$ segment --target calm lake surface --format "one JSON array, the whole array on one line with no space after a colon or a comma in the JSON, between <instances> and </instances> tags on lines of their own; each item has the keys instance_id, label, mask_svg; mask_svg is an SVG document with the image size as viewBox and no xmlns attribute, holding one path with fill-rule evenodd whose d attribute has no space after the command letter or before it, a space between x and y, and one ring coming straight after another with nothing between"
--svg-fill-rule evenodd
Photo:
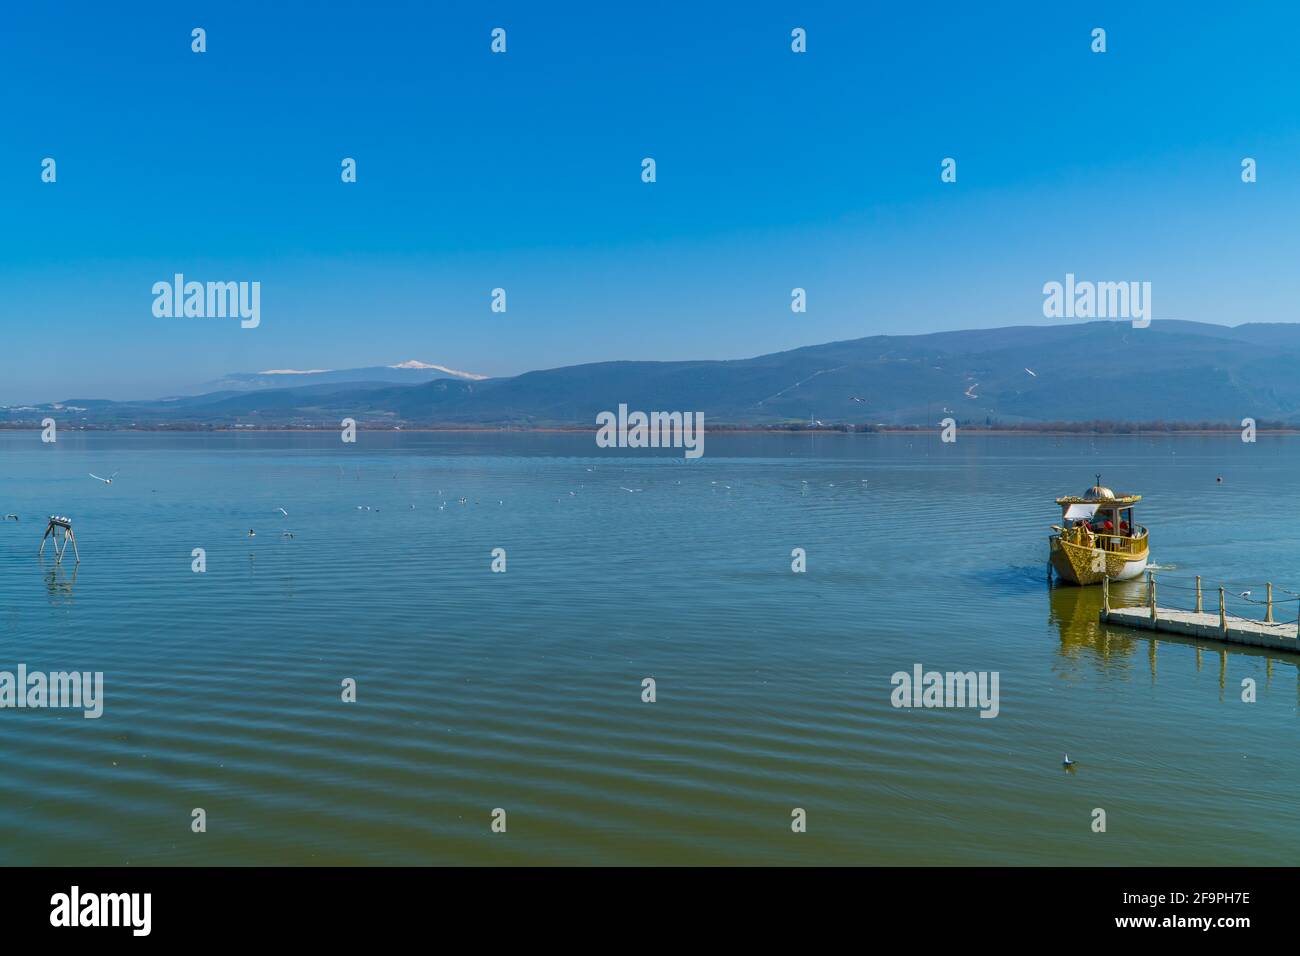
<instances>
[{"instance_id":1,"label":"calm lake surface","mask_svg":"<svg viewBox=\"0 0 1300 956\"><path fill-rule=\"evenodd\" d=\"M326 434L79 434L46 446L37 432L0 432L0 510L21 516L0 525L0 669L103 671L104 716L92 721L70 710L0 710L0 864L488 864L492 863L1293 864L1300 852L1297 659L1099 626L1099 592L1046 584L1047 537L1059 494L1081 494L1098 472L1114 490L1144 494L1137 519L1152 529L1152 558L1175 583L1197 573L1262 593L1265 580L1300 591L1300 439L1022 437L817 435L707 435L705 456L595 449L593 435L360 433L354 446ZM975 709L894 709L891 674L924 669L999 672L1000 714L983 720ZM79 567L36 558L47 515L72 516L82 557ZM507 549L507 573L491 572L492 549ZM506 809L507 833L490 832L492 809ZM791 833L792 809L807 810L807 833ZM807 550L807 573L790 572L794 547ZM190 832L193 808L207 811L207 833ZM1107 833L1092 833L1093 808L1107 811ZM641 702L644 677L657 681L657 702ZM206 549L206 573L191 571L193 548ZM341 701L343 679L356 679L357 702ZM1241 702L1242 679L1256 681L1258 700ZM110 487L87 477L121 472Z\"/></svg>"}]
</instances>

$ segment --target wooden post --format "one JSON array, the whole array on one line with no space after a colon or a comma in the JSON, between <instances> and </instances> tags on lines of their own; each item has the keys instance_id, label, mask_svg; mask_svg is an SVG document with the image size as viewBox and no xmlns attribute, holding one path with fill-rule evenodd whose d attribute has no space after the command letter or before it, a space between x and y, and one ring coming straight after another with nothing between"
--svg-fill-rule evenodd
<instances>
[{"instance_id":1,"label":"wooden post","mask_svg":"<svg viewBox=\"0 0 1300 956\"><path fill-rule=\"evenodd\" d=\"M1153 575L1150 579L1149 597L1150 619L1154 625L1157 622L1156 583Z\"/></svg>"},{"instance_id":2,"label":"wooden post","mask_svg":"<svg viewBox=\"0 0 1300 956\"><path fill-rule=\"evenodd\" d=\"M1109 589L1109 575L1103 576L1103 588L1102 592L1103 600L1103 611L1104 619L1108 620L1110 610Z\"/></svg>"},{"instance_id":3,"label":"wooden post","mask_svg":"<svg viewBox=\"0 0 1300 956\"><path fill-rule=\"evenodd\" d=\"M1225 591L1223 585L1219 589L1219 604L1220 626L1221 630L1226 634L1227 630L1226 607L1225 602Z\"/></svg>"},{"instance_id":4,"label":"wooden post","mask_svg":"<svg viewBox=\"0 0 1300 956\"><path fill-rule=\"evenodd\" d=\"M1198 613L1202 613L1203 609L1202 599L1201 576L1197 574L1196 579L1195 610Z\"/></svg>"},{"instance_id":5,"label":"wooden post","mask_svg":"<svg viewBox=\"0 0 1300 956\"><path fill-rule=\"evenodd\" d=\"M1272 586L1271 582L1266 584L1266 590L1267 602L1265 623L1273 623L1273 609Z\"/></svg>"}]
</instances>

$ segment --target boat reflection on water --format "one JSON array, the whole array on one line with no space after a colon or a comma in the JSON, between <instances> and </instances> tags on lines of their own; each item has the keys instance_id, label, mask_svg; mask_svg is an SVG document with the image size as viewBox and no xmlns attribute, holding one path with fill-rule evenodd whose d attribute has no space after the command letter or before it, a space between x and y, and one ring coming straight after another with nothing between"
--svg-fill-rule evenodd
<instances>
[{"instance_id":1,"label":"boat reflection on water","mask_svg":"<svg viewBox=\"0 0 1300 956\"><path fill-rule=\"evenodd\" d=\"M1218 667L1220 691L1226 687L1229 656L1265 658L1266 678L1271 680L1278 666L1300 678L1300 655L1280 654L1267 649L1194 638L1166 632L1157 634L1101 623L1099 618L1103 594L1097 589L1054 584L1049 587L1049 622L1059 629L1061 656L1074 661L1091 660L1103 669L1132 670L1144 654L1153 683L1158 677L1158 654L1162 645L1174 645L1194 652L1196 669L1212 666ZM1110 583L1112 606L1138 606L1146 603L1147 587L1143 580ZM1297 696L1300 701L1300 681L1297 681Z\"/></svg>"}]
</instances>

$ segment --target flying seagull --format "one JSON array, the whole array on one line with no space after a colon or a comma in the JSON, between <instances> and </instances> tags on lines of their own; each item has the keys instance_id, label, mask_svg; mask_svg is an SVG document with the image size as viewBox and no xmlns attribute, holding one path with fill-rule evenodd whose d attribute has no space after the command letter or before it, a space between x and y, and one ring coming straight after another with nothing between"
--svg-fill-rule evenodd
<instances>
[{"instance_id":1,"label":"flying seagull","mask_svg":"<svg viewBox=\"0 0 1300 956\"><path fill-rule=\"evenodd\" d=\"M1034 377L1037 377L1036 373L1032 370L1026 367L1023 369L1029 374Z\"/></svg>"},{"instance_id":2,"label":"flying seagull","mask_svg":"<svg viewBox=\"0 0 1300 956\"><path fill-rule=\"evenodd\" d=\"M288 517L288 513L282 508L277 508L284 517Z\"/></svg>"},{"instance_id":3,"label":"flying seagull","mask_svg":"<svg viewBox=\"0 0 1300 956\"><path fill-rule=\"evenodd\" d=\"M106 484L107 485L111 485L115 477L121 472L115 471L111 477L103 478L92 473L89 474L89 476Z\"/></svg>"},{"instance_id":4,"label":"flying seagull","mask_svg":"<svg viewBox=\"0 0 1300 956\"><path fill-rule=\"evenodd\" d=\"M4 516L4 520L7 521L12 519L16 522L19 521L19 516L13 513L9 513Z\"/></svg>"}]
</instances>

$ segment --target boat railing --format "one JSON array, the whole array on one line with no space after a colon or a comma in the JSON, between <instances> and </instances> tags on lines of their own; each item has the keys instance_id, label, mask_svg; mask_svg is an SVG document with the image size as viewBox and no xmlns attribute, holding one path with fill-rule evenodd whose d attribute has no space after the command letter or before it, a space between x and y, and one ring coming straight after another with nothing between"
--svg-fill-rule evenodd
<instances>
[{"instance_id":1,"label":"boat railing","mask_svg":"<svg viewBox=\"0 0 1300 956\"><path fill-rule=\"evenodd\" d=\"M1109 533L1102 533L1094 532L1093 536L1097 541L1098 546L1107 551L1129 554L1138 554L1147 549L1146 529L1141 529L1136 536L1128 536Z\"/></svg>"},{"instance_id":2,"label":"boat railing","mask_svg":"<svg viewBox=\"0 0 1300 956\"><path fill-rule=\"evenodd\" d=\"M1062 531L1062 537L1073 544L1095 547L1111 552L1126 554L1142 554L1147 548L1147 528L1139 528L1137 534L1132 536L1103 532L1087 532L1082 528L1073 528Z\"/></svg>"}]
</instances>

